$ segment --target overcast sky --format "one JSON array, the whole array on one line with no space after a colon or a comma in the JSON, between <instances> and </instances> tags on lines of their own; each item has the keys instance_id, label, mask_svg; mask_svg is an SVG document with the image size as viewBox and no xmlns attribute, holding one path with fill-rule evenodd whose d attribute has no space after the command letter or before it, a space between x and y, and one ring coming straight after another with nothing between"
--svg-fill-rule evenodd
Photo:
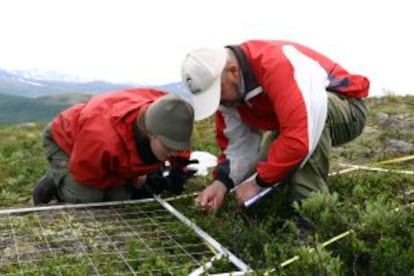
<instances>
[{"instance_id":1,"label":"overcast sky","mask_svg":"<svg viewBox=\"0 0 414 276\"><path fill-rule=\"evenodd\" d=\"M274 39L293 40L312 47L340 63L353 73L365 74L371 79L373 91L380 92L384 88L400 93L414 94L414 80L412 66L414 62L414 47L413 36L414 16L410 1L404 0L380 0L374 1L352 0L290 0L286 1L258 0L119 0L0 0L0 69L29 69L54 70L63 73L118 82L125 81L143 84L161 84L180 81L180 64L186 52L199 47L221 47L228 44L236 44L249 39Z\"/></svg>"}]
</instances>

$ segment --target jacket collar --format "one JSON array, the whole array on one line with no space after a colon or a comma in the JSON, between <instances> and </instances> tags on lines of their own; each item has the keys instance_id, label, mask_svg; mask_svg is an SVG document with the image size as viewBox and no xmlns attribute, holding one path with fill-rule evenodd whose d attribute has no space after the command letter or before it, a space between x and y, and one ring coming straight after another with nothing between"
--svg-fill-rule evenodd
<instances>
[{"instance_id":1,"label":"jacket collar","mask_svg":"<svg viewBox=\"0 0 414 276\"><path fill-rule=\"evenodd\" d=\"M156 158L151 149L150 142L149 138L143 132L139 127L137 121L141 119L146 115L140 114L139 119L133 123L133 132L134 134L136 147L139 155L145 163L150 164L159 163L160 161Z\"/></svg>"},{"instance_id":2,"label":"jacket collar","mask_svg":"<svg viewBox=\"0 0 414 276\"><path fill-rule=\"evenodd\" d=\"M234 54L239 64L242 75L242 81L244 89L243 93L245 101L247 101L251 98L262 92L262 88L260 86L252 69L251 63L249 61L246 55L243 51L239 45L229 45L225 47L230 49Z\"/></svg>"}]
</instances>

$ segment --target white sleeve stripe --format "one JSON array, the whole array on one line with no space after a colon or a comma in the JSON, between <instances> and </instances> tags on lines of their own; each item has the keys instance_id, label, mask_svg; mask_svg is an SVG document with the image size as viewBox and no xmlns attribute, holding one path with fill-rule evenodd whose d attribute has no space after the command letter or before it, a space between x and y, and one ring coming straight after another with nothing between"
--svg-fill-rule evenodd
<instances>
[{"instance_id":1,"label":"white sleeve stripe","mask_svg":"<svg viewBox=\"0 0 414 276\"><path fill-rule=\"evenodd\" d=\"M225 156L230 162L230 173L229 177L233 180L235 185L237 185L244 180L249 170L254 164L260 148L261 134L245 124L241 120L238 111L234 108L220 106L219 108L222 113L225 123L225 128L223 132L229 142L227 147L224 152Z\"/></svg>"},{"instance_id":2,"label":"white sleeve stripe","mask_svg":"<svg viewBox=\"0 0 414 276\"><path fill-rule=\"evenodd\" d=\"M306 106L307 115L308 135L309 145L308 154L301 164L303 166L315 149L318 143L324 127L327 115L327 99L326 86L328 82L328 77L327 73L319 63L302 53L293 46L291 45L283 46L283 52L294 68L294 76L296 83L300 90Z\"/></svg>"},{"instance_id":3,"label":"white sleeve stripe","mask_svg":"<svg viewBox=\"0 0 414 276\"><path fill-rule=\"evenodd\" d=\"M254 89L248 92L245 98L245 100L246 102L252 98L258 95L263 92L263 90L261 86L259 86Z\"/></svg>"}]
</instances>

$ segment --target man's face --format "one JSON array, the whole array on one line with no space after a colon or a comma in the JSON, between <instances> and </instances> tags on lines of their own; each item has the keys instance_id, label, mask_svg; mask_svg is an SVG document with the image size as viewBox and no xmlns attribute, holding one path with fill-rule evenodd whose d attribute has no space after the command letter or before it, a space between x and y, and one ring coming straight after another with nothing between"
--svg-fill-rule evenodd
<instances>
[{"instance_id":1,"label":"man's face","mask_svg":"<svg viewBox=\"0 0 414 276\"><path fill-rule=\"evenodd\" d=\"M239 75L238 71L229 70L225 70L223 73L221 85L221 97L220 104L221 104L228 107L236 107L240 104L241 104L243 100L242 93L240 90L240 84Z\"/></svg>"}]
</instances>

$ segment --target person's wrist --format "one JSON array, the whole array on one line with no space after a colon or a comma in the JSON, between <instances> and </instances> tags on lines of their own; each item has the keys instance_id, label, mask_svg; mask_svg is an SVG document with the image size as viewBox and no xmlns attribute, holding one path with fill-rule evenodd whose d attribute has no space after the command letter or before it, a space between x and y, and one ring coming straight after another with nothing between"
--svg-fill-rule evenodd
<instances>
[{"instance_id":1,"label":"person's wrist","mask_svg":"<svg viewBox=\"0 0 414 276\"><path fill-rule=\"evenodd\" d=\"M225 195L228 191L228 189L224 183L219 180L215 180L213 184L217 186L220 191L222 191Z\"/></svg>"},{"instance_id":2,"label":"person's wrist","mask_svg":"<svg viewBox=\"0 0 414 276\"><path fill-rule=\"evenodd\" d=\"M224 185L227 191L229 191L234 188L234 183L232 179L226 174L218 173L216 176L215 181L219 181L222 185Z\"/></svg>"}]
</instances>

